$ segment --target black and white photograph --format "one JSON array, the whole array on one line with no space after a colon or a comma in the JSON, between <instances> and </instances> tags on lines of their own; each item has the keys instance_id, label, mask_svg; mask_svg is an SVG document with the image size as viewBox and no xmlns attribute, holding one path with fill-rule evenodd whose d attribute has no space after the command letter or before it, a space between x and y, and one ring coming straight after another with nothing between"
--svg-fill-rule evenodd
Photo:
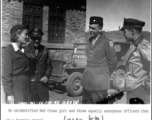
<instances>
[{"instance_id":1,"label":"black and white photograph","mask_svg":"<svg viewBox=\"0 0 152 120\"><path fill-rule=\"evenodd\" d=\"M2 116L2 120L59 120L119 120L119 118L113 117L121 115L120 120L127 120L137 116L139 117L138 120L146 119L151 120L151 45L151 0L1 0L1 106L1 114L6 114ZM57 117L55 118L47 117L48 114ZM30 113L35 113L30 116ZM37 117L43 114L43 116Z\"/></svg>"}]
</instances>

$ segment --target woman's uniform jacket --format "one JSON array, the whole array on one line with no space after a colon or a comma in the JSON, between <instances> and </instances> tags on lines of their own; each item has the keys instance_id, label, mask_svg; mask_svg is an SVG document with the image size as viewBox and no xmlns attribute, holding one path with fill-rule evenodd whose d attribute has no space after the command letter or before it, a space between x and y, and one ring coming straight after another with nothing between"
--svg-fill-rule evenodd
<instances>
[{"instance_id":1,"label":"woman's uniform jacket","mask_svg":"<svg viewBox=\"0 0 152 120\"><path fill-rule=\"evenodd\" d=\"M4 52L3 67L2 82L5 94L7 95L5 96L9 96L13 95L15 100L14 103L24 102L28 102L29 97L30 85L30 76L29 65L29 61L25 54L26 53L21 52L14 44L16 43L12 43L5 48Z\"/></svg>"}]
</instances>

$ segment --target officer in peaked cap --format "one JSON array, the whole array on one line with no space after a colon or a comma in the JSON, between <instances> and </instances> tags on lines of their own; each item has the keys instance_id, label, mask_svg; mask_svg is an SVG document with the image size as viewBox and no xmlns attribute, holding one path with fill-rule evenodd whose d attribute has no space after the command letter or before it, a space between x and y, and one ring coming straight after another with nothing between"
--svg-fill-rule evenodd
<instances>
[{"instance_id":1,"label":"officer in peaked cap","mask_svg":"<svg viewBox=\"0 0 152 120\"><path fill-rule=\"evenodd\" d=\"M102 98L103 97L104 97L107 92L107 88L108 90L110 87L110 75L115 69L117 64L117 60L115 51L113 47L113 41L112 41L106 37L102 31L103 25L103 18L98 16L94 16L90 17L90 23L89 28L90 34L91 36L87 42L87 64L84 71L82 79L83 92L82 103L97 103L98 97Z\"/></svg>"},{"instance_id":2,"label":"officer in peaked cap","mask_svg":"<svg viewBox=\"0 0 152 120\"><path fill-rule=\"evenodd\" d=\"M33 29L29 32L29 36L38 37L42 37L43 36L43 32L38 28L34 28L36 29Z\"/></svg>"},{"instance_id":3,"label":"officer in peaked cap","mask_svg":"<svg viewBox=\"0 0 152 120\"><path fill-rule=\"evenodd\" d=\"M40 44L42 39L43 33L39 28L36 28L32 29L29 33L29 35L33 43L34 47L39 47Z\"/></svg>"},{"instance_id":4,"label":"officer in peaked cap","mask_svg":"<svg viewBox=\"0 0 152 120\"><path fill-rule=\"evenodd\" d=\"M51 60L49 56L49 52L47 48L44 46L40 44L42 39L43 33L39 28L34 28L29 32L29 36L31 39L31 43L27 46L25 48L25 52L28 57L29 57L30 65L30 70L32 79L31 92L31 101L34 102L42 102L44 103L48 101L49 99L49 90L48 81L52 71L52 64Z\"/></svg>"},{"instance_id":5,"label":"officer in peaked cap","mask_svg":"<svg viewBox=\"0 0 152 120\"><path fill-rule=\"evenodd\" d=\"M129 19L124 18L123 28L122 26L121 30L124 31L126 27L127 28L138 28L142 29L145 25L145 22L144 21L136 20L138 19L128 18Z\"/></svg>"},{"instance_id":6,"label":"officer in peaked cap","mask_svg":"<svg viewBox=\"0 0 152 120\"><path fill-rule=\"evenodd\" d=\"M142 29L145 25L145 22L143 21L132 18L127 18L129 19L124 18L124 21L123 26L120 30L124 31L124 35L126 39L127 42L131 42L130 48L127 53L132 53L129 58L129 60L127 60L126 67L127 68L125 80L126 80L127 99L129 104L129 99L137 97L138 98L144 101L144 103L150 103L150 95L149 97L150 89L150 76L149 78L150 70L150 53L151 49L150 42L145 39L144 38L141 33L142 33ZM127 57L127 54L126 53L125 58Z\"/></svg>"},{"instance_id":7,"label":"officer in peaked cap","mask_svg":"<svg viewBox=\"0 0 152 120\"><path fill-rule=\"evenodd\" d=\"M94 17L90 17L90 25L93 24L97 24L101 26L102 28L103 26L103 18L102 17L92 16Z\"/></svg>"}]
</instances>

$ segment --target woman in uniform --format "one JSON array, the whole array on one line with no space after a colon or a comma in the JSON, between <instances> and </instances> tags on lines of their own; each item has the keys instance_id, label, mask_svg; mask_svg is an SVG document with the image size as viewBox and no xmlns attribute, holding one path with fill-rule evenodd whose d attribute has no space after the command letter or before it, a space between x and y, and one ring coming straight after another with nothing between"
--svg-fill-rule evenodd
<instances>
[{"instance_id":1,"label":"woman in uniform","mask_svg":"<svg viewBox=\"0 0 152 120\"><path fill-rule=\"evenodd\" d=\"M12 27L10 31L11 40L11 44L8 45L4 50L4 54L2 76L2 84L4 89L6 101L8 104L12 104L14 103L16 104L22 102L28 102L29 91L30 85L30 76L29 67L29 63L28 59L24 53L23 45L26 44L26 40L28 31L28 26L16 25Z\"/></svg>"}]
</instances>

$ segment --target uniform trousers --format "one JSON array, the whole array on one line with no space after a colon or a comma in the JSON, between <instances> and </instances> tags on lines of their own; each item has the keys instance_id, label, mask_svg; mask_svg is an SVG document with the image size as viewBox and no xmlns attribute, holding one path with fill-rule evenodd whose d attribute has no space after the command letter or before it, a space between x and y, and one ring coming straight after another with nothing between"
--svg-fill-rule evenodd
<instances>
[{"instance_id":1,"label":"uniform trousers","mask_svg":"<svg viewBox=\"0 0 152 120\"><path fill-rule=\"evenodd\" d=\"M32 85L33 89L31 89L31 100L29 101L37 103L41 102L44 103L48 101L49 99L49 87L48 83L44 83L39 81L38 82L34 82L33 87ZM34 89L35 92L33 92Z\"/></svg>"}]
</instances>

